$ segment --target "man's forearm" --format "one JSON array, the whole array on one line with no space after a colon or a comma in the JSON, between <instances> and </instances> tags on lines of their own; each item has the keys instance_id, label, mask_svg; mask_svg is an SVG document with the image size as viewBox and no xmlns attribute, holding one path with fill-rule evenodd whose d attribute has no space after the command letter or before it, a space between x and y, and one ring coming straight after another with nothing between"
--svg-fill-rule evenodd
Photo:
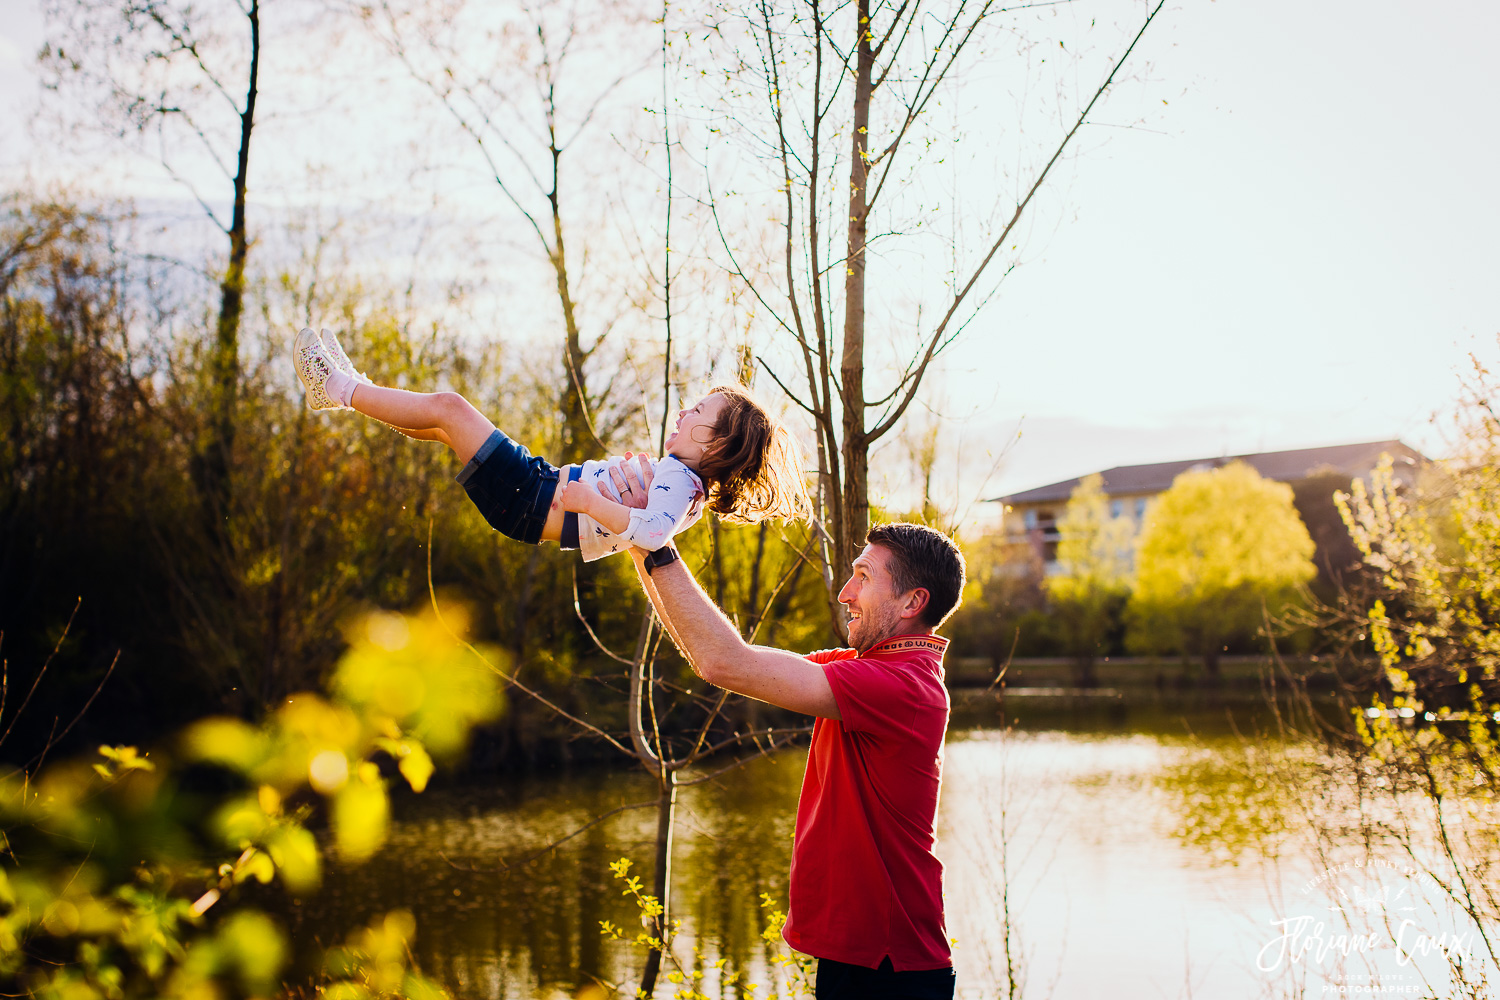
<instances>
[{"instance_id":1,"label":"man's forearm","mask_svg":"<svg viewBox=\"0 0 1500 1000\"><path fill-rule=\"evenodd\" d=\"M645 570L643 563L644 553L638 548L632 547L630 551L642 586L652 606L674 644L688 661L696 673L702 674L694 663L688 650L679 636L673 621L656 588L653 576Z\"/></svg>"},{"instance_id":2,"label":"man's forearm","mask_svg":"<svg viewBox=\"0 0 1500 1000\"><path fill-rule=\"evenodd\" d=\"M654 602L667 625L674 641L702 676L704 668L749 653L749 648L732 623L704 592L681 559L648 573L649 585L655 592Z\"/></svg>"},{"instance_id":3,"label":"man's forearm","mask_svg":"<svg viewBox=\"0 0 1500 1000\"><path fill-rule=\"evenodd\" d=\"M673 639L700 677L722 688L803 714L839 720L841 713L822 667L795 653L747 644L724 613L711 601L681 559L657 567L652 574L646 574L641 555L636 555L637 566L648 594Z\"/></svg>"}]
</instances>

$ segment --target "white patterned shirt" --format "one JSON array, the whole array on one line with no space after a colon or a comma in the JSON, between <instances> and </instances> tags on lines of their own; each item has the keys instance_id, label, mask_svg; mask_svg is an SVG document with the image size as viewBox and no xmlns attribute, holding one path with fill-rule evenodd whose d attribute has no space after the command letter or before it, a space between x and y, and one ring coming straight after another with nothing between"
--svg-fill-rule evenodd
<instances>
[{"instance_id":1,"label":"white patterned shirt","mask_svg":"<svg viewBox=\"0 0 1500 1000\"><path fill-rule=\"evenodd\" d=\"M701 516L706 492L701 478L677 458L669 455L653 461L654 476L646 508L630 510L630 522L625 532L615 535L584 513L578 513L580 550L584 561L594 561L634 545L648 551L662 547L677 533L696 523ZM609 473L609 467L627 462L623 457L615 456L605 460L591 460L584 463L580 481L589 485L604 484L611 498L620 501L620 493Z\"/></svg>"}]
</instances>

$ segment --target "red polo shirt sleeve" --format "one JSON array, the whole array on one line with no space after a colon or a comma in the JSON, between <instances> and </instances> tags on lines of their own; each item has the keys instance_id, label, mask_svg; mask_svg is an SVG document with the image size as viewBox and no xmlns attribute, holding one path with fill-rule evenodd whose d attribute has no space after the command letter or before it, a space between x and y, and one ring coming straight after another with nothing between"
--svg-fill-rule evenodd
<instances>
[{"instance_id":1,"label":"red polo shirt sleeve","mask_svg":"<svg viewBox=\"0 0 1500 1000\"><path fill-rule=\"evenodd\" d=\"M825 673L840 711L842 725L846 732L867 734L886 741L909 740L916 736L918 711L925 701L921 696L921 682L898 663L872 659L849 658L824 664Z\"/></svg>"}]
</instances>

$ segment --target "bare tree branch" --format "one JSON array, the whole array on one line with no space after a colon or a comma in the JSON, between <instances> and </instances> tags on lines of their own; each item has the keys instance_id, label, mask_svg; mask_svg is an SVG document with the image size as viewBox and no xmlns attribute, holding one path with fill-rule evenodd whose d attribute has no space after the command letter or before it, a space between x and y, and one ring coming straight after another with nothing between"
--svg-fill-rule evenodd
<instances>
[{"instance_id":1,"label":"bare tree branch","mask_svg":"<svg viewBox=\"0 0 1500 1000\"><path fill-rule=\"evenodd\" d=\"M137 8L166 33L175 47L175 51L185 52L190 55L205 78L209 81L213 88L229 105L235 115L242 112L237 100L232 96L207 64L199 51L196 42L186 36L187 26L180 30L168 23L158 4L151 3L142 8ZM162 62L170 62L170 53L164 53L157 56ZM241 5L242 14L248 15L249 11Z\"/></svg>"},{"instance_id":2,"label":"bare tree branch","mask_svg":"<svg viewBox=\"0 0 1500 1000\"><path fill-rule=\"evenodd\" d=\"M554 703L544 695L519 681L513 673L508 673L489 660L471 643L455 632L443 617L437 599L433 580L431 559L433 522L430 518L427 549L427 578L430 605L437 620L453 639L464 647L490 670L509 684L559 715L585 730L604 740L622 752L630 755L632 751L613 736L589 722L576 716Z\"/></svg>"},{"instance_id":3,"label":"bare tree branch","mask_svg":"<svg viewBox=\"0 0 1500 1000\"><path fill-rule=\"evenodd\" d=\"M491 155L484 137L448 98L449 92L439 87L418 70L409 53L397 27L397 19L389 4L383 0L381 7L386 13L392 31L387 46L408 70L414 80L427 89L451 115L462 130L474 140L490 170L491 176L505 197L529 223L545 250L550 253L552 248L537 219L520 201L502 176L499 166ZM532 178L541 190L546 189L533 173ZM502 146L508 143L500 132Z\"/></svg>"},{"instance_id":4,"label":"bare tree branch","mask_svg":"<svg viewBox=\"0 0 1500 1000\"><path fill-rule=\"evenodd\" d=\"M871 168L891 157L891 162L887 163L867 202L872 207L877 201L894 164L894 154L912 125L922 114L973 35L989 15L994 0L988 0L949 52L946 62L935 76L932 75L940 54L956 30L962 16L963 4L953 19L946 23L942 38L935 47L933 56L927 61L913 101L907 105L908 113L893 139L884 150L870 161Z\"/></svg>"},{"instance_id":5,"label":"bare tree branch","mask_svg":"<svg viewBox=\"0 0 1500 1000\"><path fill-rule=\"evenodd\" d=\"M820 411L805 403L790 390L782 381L764 358L758 355L754 358L791 401L816 419L820 418Z\"/></svg>"},{"instance_id":6,"label":"bare tree branch","mask_svg":"<svg viewBox=\"0 0 1500 1000\"><path fill-rule=\"evenodd\" d=\"M474 874L502 874L526 865L559 847L563 844L621 812L657 807L658 802L653 800L619 806L604 813L562 837L555 840L536 851L519 860L502 863L500 867L483 869L460 865L453 861L444 852L439 852L439 856L451 867L459 871Z\"/></svg>"},{"instance_id":7,"label":"bare tree branch","mask_svg":"<svg viewBox=\"0 0 1500 1000\"><path fill-rule=\"evenodd\" d=\"M1114 78L1128 59L1133 49L1164 5L1165 0L1158 0L1139 30L1064 137L1015 210L1011 218L952 302L930 339L922 361L917 370L917 377L894 412L866 435L869 440L876 440L889 431L904 413L919 388L920 380L937 349L950 322L1004 243L1055 164L1078 131L1086 123L1088 114L1113 83Z\"/></svg>"},{"instance_id":8,"label":"bare tree branch","mask_svg":"<svg viewBox=\"0 0 1500 1000\"><path fill-rule=\"evenodd\" d=\"M38 766L52 747L63 740L67 735L85 715L113 673L121 654L117 651L105 673L79 711L61 733L55 733L55 721L54 725L54 735L50 735L48 741L39 752L22 769L29 771L33 766Z\"/></svg>"},{"instance_id":9,"label":"bare tree branch","mask_svg":"<svg viewBox=\"0 0 1500 1000\"><path fill-rule=\"evenodd\" d=\"M597 648L608 657L626 666L633 666L633 661L618 655L606 647L594 630L581 610L577 582L577 568L574 562L571 573L573 601L572 605L576 616Z\"/></svg>"},{"instance_id":10,"label":"bare tree branch","mask_svg":"<svg viewBox=\"0 0 1500 1000\"><path fill-rule=\"evenodd\" d=\"M774 741L764 747L758 747L758 752L748 757L739 759L728 765L713 772L685 781L678 781L679 787L688 787L705 783L716 779L727 773L745 765L751 761L761 757L766 757L775 751L792 744L800 733L811 731L809 729L795 730L783 738Z\"/></svg>"},{"instance_id":11,"label":"bare tree branch","mask_svg":"<svg viewBox=\"0 0 1500 1000\"><path fill-rule=\"evenodd\" d=\"M8 739L17 721L24 713L45 674L66 640L82 601L81 595L76 601L68 619L52 650L43 662L25 697L13 716L3 734L0 734L0 746Z\"/></svg>"}]
</instances>

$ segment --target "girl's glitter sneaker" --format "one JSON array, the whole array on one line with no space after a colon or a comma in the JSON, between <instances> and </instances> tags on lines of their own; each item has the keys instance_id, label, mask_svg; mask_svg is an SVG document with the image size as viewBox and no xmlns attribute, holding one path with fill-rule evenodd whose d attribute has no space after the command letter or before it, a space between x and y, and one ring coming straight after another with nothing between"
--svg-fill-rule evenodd
<instances>
[{"instance_id":1,"label":"girl's glitter sneaker","mask_svg":"<svg viewBox=\"0 0 1500 1000\"><path fill-rule=\"evenodd\" d=\"M332 330L322 329L320 336L321 342L325 352L336 368L352 378L357 382L368 385L374 385L373 381L361 372L357 371Z\"/></svg>"},{"instance_id":2,"label":"girl's glitter sneaker","mask_svg":"<svg viewBox=\"0 0 1500 1000\"><path fill-rule=\"evenodd\" d=\"M317 332L305 328L296 335L293 346L293 358L297 375L304 387L308 407L313 410L338 409L342 408L341 404L330 396L327 390L328 377L337 369L325 350Z\"/></svg>"}]
</instances>

